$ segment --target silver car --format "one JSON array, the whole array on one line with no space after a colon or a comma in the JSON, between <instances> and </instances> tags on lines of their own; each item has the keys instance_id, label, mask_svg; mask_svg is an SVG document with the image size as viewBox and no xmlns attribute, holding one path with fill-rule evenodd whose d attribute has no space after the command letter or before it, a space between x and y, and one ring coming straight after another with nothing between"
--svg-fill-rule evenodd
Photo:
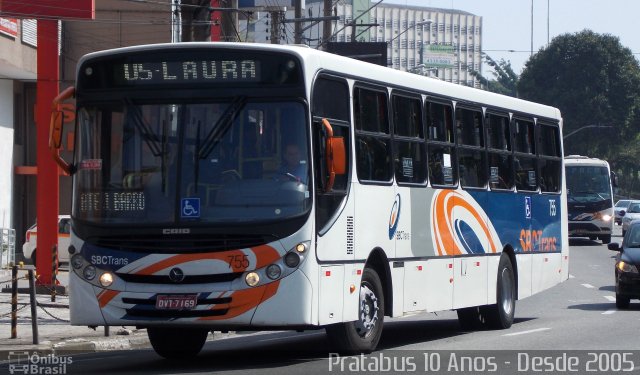
<instances>
[{"instance_id":1,"label":"silver car","mask_svg":"<svg viewBox=\"0 0 640 375\"><path fill-rule=\"evenodd\" d=\"M614 216L615 224L621 225L622 221L622 217L621 212L626 210L633 201L634 200L623 199L617 201L614 207Z\"/></svg>"},{"instance_id":2,"label":"silver car","mask_svg":"<svg viewBox=\"0 0 640 375\"><path fill-rule=\"evenodd\" d=\"M622 236L624 236L629 227L631 222L634 220L640 219L640 201L633 201L625 211L621 211L622 219Z\"/></svg>"}]
</instances>

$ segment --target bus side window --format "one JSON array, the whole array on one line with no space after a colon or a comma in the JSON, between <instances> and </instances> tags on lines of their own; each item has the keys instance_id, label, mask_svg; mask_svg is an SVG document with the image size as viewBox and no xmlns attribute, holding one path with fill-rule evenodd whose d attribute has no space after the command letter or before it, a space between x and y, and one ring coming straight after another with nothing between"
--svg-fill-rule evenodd
<instances>
[{"instance_id":1,"label":"bus side window","mask_svg":"<svg viewBox=\"0 0 640 375\"><path fill-rule=\"evenodd\" d=\"M392 107L394 131L394 160L395 178L398 183L425 184L427 177L426 150L425 138L422 122L422 104L420 98L407 97L394 94L392 97Z\"/></svg>"},{"instance_id":2,"label":"bus side window","mask_svg":"<svg viewBox=\"0 0 640 375\"><path fill-rule=\"evenodd\" d=\"M429 180L432 186L454 186L457 181L457 160L454 154L455 147L454 143L453 120L453 113L451 104L432 102L427 102L425 106L427 114L428 143L427 144Z\"/></svg>"},{"instance_id":3,"label":"bus side window","mask_svg":"<svg viewBox=\"0 0 640 375\"><path fill-rule=\"evenodd\" d=\"M517 190L534 191L538 188L537 164L534 137L534 121L527 119L516 118L512 121L514 137L514 149L515 153L514 160L514 167L516 179L516 186Z\"/></svg>"},{"instance_id":4,"label":"bus side window","mask_svg":"<svg viewBox=\"0 0 640 375\"><path fill-rule=\"evenodd\" d=\"M513 161L511 145L511 139L509 123L509 116L506 114L493 113L487 112L485 124L487 128L487 140L489 175L489 185L491 189L501 189L508 190L512 189L514 185L513 168Z\"/></svg>"},{"instance_id":5,"label":"bus side window","mask_svg":"<svg viewBox=\"0 0 640 375\"><path fill-rule=\"evenodd\" d=\"M391 140L388 116L387 91L356 87L354 91L354 115L356 134L356 154L357 158L356 167L358 178L363 181L390 182L394 173L391 167Z\"/></svg>"},{"instance_id":6,"label":"bus side window","mask_svg":"<svg viewBox=\"0 0 640 375\"><path fill-rule=\"evenodd\" d=\"M562 164L560 146L560 136L559 127L555 125L540 124L538 131L538 143L537 147L539 154L538 162L539 172L539 184L542 192L555 193L560 192L560 184L562 172Z\"/></svg>"}]
</instances>

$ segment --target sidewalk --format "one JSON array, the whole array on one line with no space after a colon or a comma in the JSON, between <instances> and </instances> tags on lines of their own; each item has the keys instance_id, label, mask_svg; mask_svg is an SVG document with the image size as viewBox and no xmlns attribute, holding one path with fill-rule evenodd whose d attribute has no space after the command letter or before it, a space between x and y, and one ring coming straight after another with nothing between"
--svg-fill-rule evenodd
<instances>
[{"instance_id":1,"label":"sidewalk","mask_svg":"<svg viewBox=\"0 0 640 375\"><path fill-rule=\"evenodd\" d=\"M84 326L70 326L69 321L69 296L56 295L55 302L51 302L51 296L42 294L35 296L40 306L36 308L39 344L33 344L32 324L30 300L28 293L22 293L18 295L17 330L17 338L11 340L11 292L0 292L0 360L7 359L8 352L25 351L36 351L46 353L77 353L110 350L125 350L151 347L145 329L138 330L134 327L110 327L110 336L105 336L105 327L98 327L94 330ZM11 286L11 272L7 270L0 270L0 287L4 290L9 290ZM28 287L28 281L20 278L18 287L21 291ZM68 278L65 271L61 271L59 279L64 286ZM26 270L19 270L19 277L26 275Z\"/></svg>"}]
</instances>

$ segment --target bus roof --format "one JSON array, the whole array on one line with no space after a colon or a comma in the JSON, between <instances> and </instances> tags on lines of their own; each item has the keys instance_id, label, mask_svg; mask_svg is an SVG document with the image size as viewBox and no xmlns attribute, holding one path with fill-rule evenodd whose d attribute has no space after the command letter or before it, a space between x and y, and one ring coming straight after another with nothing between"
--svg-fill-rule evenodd
<instances>
[{"instance_id":1,"label":"bus roof","mask_svg":"<svg viewBox=\"0 0 640 375\"><path fill-rule=\"evenodd\" d=\"M577 155L569 155L564 158L565 167L566 166L582 165L589 166L603 166L610 167L607 161L596 158L592 158L587 156Z\"/></svg>"},{"instance_id":2,"label":"bus roof","mask_svg":"<svg viewBox=\"0 0 640 375\"><path fill-rule=\"evenodd\" d=\"M185 43L169 43L132 46L90 53L82 57L78 63L79 68L86 59L117 54L164 49L205 48L219 48L242 49L250 48L262 51L278 51L294 53L304 61L306 78L310 80L320 71L325 71L342 74L355 79L364 79L371 82L419 91L424 94L459 99L469 103L516 112L526 113L539 117L561 121L560 111L556 108L549 106L444 81L365 62L299 45L284 45L252 43L204 42L187 42Z\"/></svg>"}]
</instances>

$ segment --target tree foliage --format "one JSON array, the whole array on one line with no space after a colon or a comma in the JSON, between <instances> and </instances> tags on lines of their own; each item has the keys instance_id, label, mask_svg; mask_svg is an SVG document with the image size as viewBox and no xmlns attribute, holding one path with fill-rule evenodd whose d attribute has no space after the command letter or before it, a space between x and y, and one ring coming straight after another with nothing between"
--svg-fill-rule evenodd
<instances>
[{"instance_id":1,"label":"tree foliage","mask_svg":"<svg viewBox=\"0 0 640 375\"><path fill-rule=\"evenodd\" d=\"M638 62L628 48L622 46L618 38L607 34L598 34L588 30L572 34L564 34L554 38L547 48L541 49L527 62L518 82L518 95L523 98L557 107L562 111L565 135L589 125L609 126L611 128L591 127L575 133L566 139L564 144L565 154L580 154L608 159L613 164L619 161L623 164L630 157L621 155L621 146L637 138L640 118L638 91L640 84L640 68ZM617 165L621 170L624 165Z\"/></svg>"},{"instance_id":2,"label":"tree foliage","mask_svg":"<svg viewBox=\"0 0 640 375\"><path fill-rule=\"evenodd\" d=\"M517 87L518 77L513 70L510 62L503 59L497 62L487 55L484 55L487 64L493 68L492 75L496 78L492 80L487 78L474 69L469 73L480 81L482 86L486 88L489 91L501 94L515 97L517 93Z\"/></svg>"}]
</instances>

